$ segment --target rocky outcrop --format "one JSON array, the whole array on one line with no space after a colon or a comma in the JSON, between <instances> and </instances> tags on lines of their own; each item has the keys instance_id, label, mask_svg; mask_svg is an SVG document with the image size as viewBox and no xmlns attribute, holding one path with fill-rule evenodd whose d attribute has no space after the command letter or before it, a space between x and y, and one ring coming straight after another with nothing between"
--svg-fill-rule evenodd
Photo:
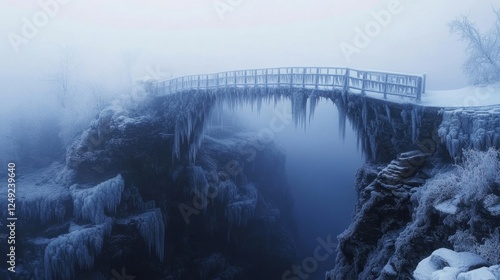
<instances>
[{"instance_id":1,"label":"rocky outcrop","mask_svg":"<svg viewBox=\"0 0 500 280\"><path fill-rule=\"evenodd\" d=\"M124 274L143 279L277 279L290 267L295 257L291 212L292 202L285 176L285 156L283 151L272 142L262 140L255 134L216 129L206 130L205 124L213 107L213 96L184 93L186 98L176 98L172 96L156 97L126 108L114 106L104 110L68 151L66 165L58 165L39 172L23 190L26 194L19 220L32 221L18 228L23 267L12 279L110 279ZM8 244L1 235L2 244Z\"/></svg>"},{"instance_id":2,"label":"rocky outcrop","mask_svg":"<svg viewBox=\"0 0 500 280\"><path fill-rule=\"evenodd\" d=\"M431 158L424 162L425 154L414 152L404 154L386 166L367 165L359 171L357 182L360 199L356 209L356 214L349 229L339 236L339 251L335 268L327 274L327 279L411 279L419 261L425 258L438 248L449 248L468 256L479 255L482 261L481 266L499 264L500 233L497 229L500 225L496 211L500 186L500 159L498 151L490 148L487 152L473 151L464 152L464 161L458 166L453 167ZM440 254L449 250L441 249L423 262L421 267L416 270L416 276L425 278L435 272L435 277L445 277L451 273L460 279L474 279L476 271L479 266L469 266L458 269L453 260L461 259L452 253ZM404 159L414 158L421 165L411 164ZM415 169L404 169L405 165L416 167ZM435 267L432 271L428 267Z\"/></svg>"},{"instance_id":3,"label":"rocky outcrop","mask_svg":"<svg viewBox=\"0 0 500 280\"><path fill-rule=\"evenodd\" d=\"M395 241L412 217L412 203L410 199L415 190L423 184L428 177L425 171L427 154L418 151L412 151L403 154L386 166L380 165L367 165L358 172L357 179L358 190L361 198L356 207L356 214L350 227L338 237L339 241L338 255L335 268L327 274L326 279L376 279L381 276L382 272L392 273L396 270L388 263L390 258L396 251Z\"/></svg>"}]
</instances>

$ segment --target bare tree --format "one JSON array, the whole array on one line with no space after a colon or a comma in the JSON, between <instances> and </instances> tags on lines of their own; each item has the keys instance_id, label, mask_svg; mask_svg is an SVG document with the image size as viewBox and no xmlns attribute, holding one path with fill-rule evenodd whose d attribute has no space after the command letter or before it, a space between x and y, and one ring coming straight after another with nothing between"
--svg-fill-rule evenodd
<instances>
[{"instance_id":1,"label":"bare tree","mask_svg":"<svg viewBox=\"0 0 500 280\"><path fill-rule=\"evenodd\" d=\"M77 74L79 69L76 52L73 47L65 46L61 46L57 52L59 56L58 64L54 67L54 71L49 79L49 81L53 82L55 87L55 93L59 102L60 102L61 107L65 109L68 105L72 94L75 94L75 88L77 80Z\"/></svg>"},{"instance_id":2,"label":"bare tree","mask_svg":"<svg viewBox=\"0 0 500 280\"><path fill-rule=\"evenodd\" d=\"M500 10L493 10L496 16L495 23L491 30L483 34L480 32L474 23L470 21L468 15L463 15L454 20L450 24L450 31L459 35L461 40L467 43L466 50L468 57L464 65L464 71L473 84L480 84L500 82Z\"/></svg>"}]
</instances>

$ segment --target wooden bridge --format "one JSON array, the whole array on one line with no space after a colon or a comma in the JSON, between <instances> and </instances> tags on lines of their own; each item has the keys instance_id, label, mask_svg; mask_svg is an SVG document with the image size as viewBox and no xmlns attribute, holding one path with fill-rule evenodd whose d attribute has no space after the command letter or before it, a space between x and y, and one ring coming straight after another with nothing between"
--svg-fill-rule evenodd
<instances>
[{"instance_id":1,"label":"wooden bridge","mask_svg":"<svg viewBox=\"0 0 500 280\"><path fill-rule=\"evenodd\" d=\"M289 67L287 68L276 68L232 71L210 74L186 76L163 81L154 82L155 89L160 93L167 94L190 90L215 90L233 87L240 88L256 87L273 88L303 88L327 91L340 90L364 94L368 92L379 93L386 99L388 95L408 97L415 100L420 101L423 93L425 93L426 76L396 73L373 71L368 71L349 68L327 67Z\"/></svg>"}]
</instances>

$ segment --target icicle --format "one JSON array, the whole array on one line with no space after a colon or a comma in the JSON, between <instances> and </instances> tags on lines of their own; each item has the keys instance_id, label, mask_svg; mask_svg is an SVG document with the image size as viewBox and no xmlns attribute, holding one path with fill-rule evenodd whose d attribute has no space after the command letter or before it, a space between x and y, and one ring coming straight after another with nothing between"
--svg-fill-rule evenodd
<instances>
[{"instance_id":1,"label":"icicle","mask_svg":"<svg viewBox=\"0 0 500 280\"><path fill-rule=\"evenodd\" d=\"M347 115L344 109L340 107L337 107L338 109L339 128L339 133L343 141L345 141L346 123Z\"/></svg>"},{"instance_id":2,"label":"icicle","mask_svg":"<svg viewBox=\"0 0 500 280\"><path fill-rule=\"evenodd\" d=\"M415 144L419 137L419 129L421 122L421 112L417 108L413 108L411 112L412 132L412 140Z\"/></svg>"},{"instance_id":3,"label":"icicle","mask_svg":"<svg viewBox=\"0 0 500 280\"><path fill-rule=\"evenodd\" d=\"M195 195L200 198L206 198L208 190L208 182L207 182L204 170L198 166L188 166L186 169L188 179L188 183L187 187L184 191L186 195L191 196Z\"/></svg>"},{"instance_id":4,"label":"icicle","mask_svg":"<svg viewBox=\"0 0 500 280\"><path fill-rule=\"evenodd\" d=\"M47 246L44 253L45 280L60 279L74 279L74 273L76 264L82 269L90 270L93 266L96 258L100 253L104 242L104 237L110 234L112 223L111 218L107 218L102 224L87 228L83 227L66 234L53 239Z\"/></svg>"},{"instance_id":5,"label":"icicle","mask_svg":"<svg viewBox=\"0 0 500 280\"><path fill-rule=\"evenodd\" d=\"M315 109L319 101L319 98L316 92L313 92L309 97L309 103L310 107L309 114L309 123L310 123L314 115Z\"/></svg>"},{"instance_id":6,"label":"icicle","mask_svg":"<svg viewBox=\"0 0 500 280\"><path fill-rule=\"evenodd\" d=\"M362 113L363 129L366 130L367 128L368 110L367 107L366 98L363 97L362 102Z\"/></svg>"},{"instance_id":7,"label":"icicle","mask_svg":"<svg viewBox=\"0 0 500 280\"><path fill-rule=\"evenodd\" d=\"M39 222L42 226L54 220L58 221L62 221L67 212L66 205L67 202L71 201L71 196L67 189L57 186L51 185L36 186L36 189L27 193L23 197L23 199L19 201L19 206L20 216L23 217L23 222Z\"/></svg>"},{"instance_id":8,"label":"icicle","mask_svg":"<svg viewBox=\"0 0 500 280\"><path fill-rule=\"evenodd\" d=\"M244 191L244 195L241 195L240 200L231 203L226 206L225 211L225 215L226 219L229 223L229 228L233 225L240 227L242 226L246 226L249 220L253 217L255 209L257 202L257 190L253 184L249 184L241 187Z\"/></svg>"},{"instance_id":9,"label":"icicle","mask_svg":"<svg viewBox=\"0 0 500 280\"><path fill-rule=\"evenodd\" d=\"M153 210L136 216L132 219L137 222L137 227L148 248L150 256L154 249L156 255L161 262L164 258L165 234L165 226L162 213L158 207Z\"/></svg>"},{"instance_id":10,"label":"icicle","mask_svg":"<svg viewBox=\"0 0 500 280\"><path fill-rule=\"evenodd\" d=\"M390 108L387 103L386 105L385 103L385 107L386 113L389 123L392 123L391 114Z\"/></svg>"},{"instance_id":11,"label":"icicle","mask_svg":"<svg viewBox=\"0 0 500 280\"><path fill-rule=\"evenodd\" d=\"M74 217L78 219L83 219L97 224L103 222L106 218L105 211L114 213L121 200L121 196L124 188L124 182L122 177L119 175L114 178L104 182L94 187L88 188L81 188L84 186L74 185L69 188L73 199L74 211Z\"/></svg>"},{"instance_id":12,"label":"icicle","mask_svg":"<svg viewBox=\"0 0 500 280\"><path fill-rule=\"evenodd\" d=\"M304 128L305 130L305 125L306 125L305 121L307 113L307 96L303 91L299 90L300 91L295 91L293 92L291 101L292 105L292 114L295 126L296 127L300 126Z\"/></svg>"}]
</instances>

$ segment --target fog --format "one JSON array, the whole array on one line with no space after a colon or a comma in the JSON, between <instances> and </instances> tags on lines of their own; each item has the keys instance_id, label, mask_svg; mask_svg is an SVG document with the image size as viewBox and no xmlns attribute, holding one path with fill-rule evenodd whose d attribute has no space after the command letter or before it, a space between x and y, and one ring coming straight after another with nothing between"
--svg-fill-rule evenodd
<instances>
[{"instance_id":1,"label":"fog","mask_svg":"<svg viewBox=\"0 0 500 280\"><path fill-rule=\"evenodd\" d=\"M53 2L48 0L2 1L0 13L1 50L3 95L21 94L41 95L47 92L46 75L53 69L58 57L57 50L62 46L69 46L73 48L79 61L80 77L115 86L122 84L127 77L123 57L125 53L138 53L135 61L129 65L131 77L137 78L148 74L148 69L159 69L159 73L177 76L237 69L285 66L344 66L414 73L428 73L429 88L438 89L456 88L465 85L466 81L461 71L461 64L464 60L463 45L457 41L457 36L449 35L447 23L459 15L469 13L471 18L479 27L487 28L493 21L492 6L500 6L499 1L412 1L396 0L398 14L393 14L387 24L369 38L369 43L348 59L340 49L342 42L353 45L356 27L364 30L374 18L373 14L387 9L389 1L368 0L352 2L346 0L316 1L230 1L233 5L230 10L216 10L215 1L198 0L181 3L174 1L60 1L46 23L37 18L44 11L41 4ZM22 35L26 20L36 24L34 35L21 43L13 44L8 34Z\"/></svg>"},{"instance_id":2,"label":"fog","mask_svg":"<svg viewBox=\"0 0 500 280\"><path fill-rule=\"evenodd\" d=\"M0 32L3 36L0 45L1 116L0 153L10 157L30 157L16 150L30 137L25 137L26 131L60 148L50 146L51 152L63 156L63 150L100 110L114 99L130 94L134 81L145 76L161 79L186 75L243 69L295 66L337 66L421 74L426 73L428 78L427 89L453 89L467 86L467 80L462 71L462 64L465 60L464 46L456 36L449 34L448 22L465 13L483 30L489 28L493 20L492 8L500 8L500 1L455 0L399 0L386 1L310 0L248 1L244 0L138 1L98 0L40 1L0 1ZM305 131L290 124L282 133L276 134L274 140L285 149L287 157L287 174L295 199L300 253L303 258L315 248L316 237L335 236L348 226L356 199L353 176L362 163L361 153L357 150L355 133L348 128L344 140L339 134L337 111L332 102L323 100L318 106L315 116ZM246 109L238 113L254 130L264 127L275 109L271 106L264 106L260 115ZM53 3L46 22L35 24L45 12L43 3ZM356 43L358 30L372 32L361 45ZM382 13L390 15L382 25L375 20ZM21 152L40 157L40 152L25 150ZM61 88L62 79L69 84L65 92ZM346 54L346 46L351 46L357 50ZM34 28L26 27L28 21Z\"/></svg>"},{"instance_id":3,"label":"fog","mask_svg":"<svg viewBox=\"0 0 500 280\"><path fill-rule=\"evenodd\" d=\"M345 136L342 137L338 111L332 101L323 99L318 103L311 121L306 123L306 129L296 128L291 121L271 135L274 141L286 152L286 170L288 180L294 200L294 213L297 230L297 236L296 243L298 251L298 260L302 260L313 255L317 242L317 237L325 239L329 236L335 242L336 236L341 233L349 226L357 199L354 182L356 172L362 165L362 155L358 145L357 136L348 124L345 128ZM251 108L244 108L233 115L237 118L253 124L250 129L258 133L269 127L270 121L276 116L285 113L290 113L291 109L286 101L275 106L263 104L261 114L252 113ZM335 255L331 255L327 260L319 263L319 268L311 274L311 279L323 279L325 271L331 269L335 259Z\"/></svg>"}]
</instances>

